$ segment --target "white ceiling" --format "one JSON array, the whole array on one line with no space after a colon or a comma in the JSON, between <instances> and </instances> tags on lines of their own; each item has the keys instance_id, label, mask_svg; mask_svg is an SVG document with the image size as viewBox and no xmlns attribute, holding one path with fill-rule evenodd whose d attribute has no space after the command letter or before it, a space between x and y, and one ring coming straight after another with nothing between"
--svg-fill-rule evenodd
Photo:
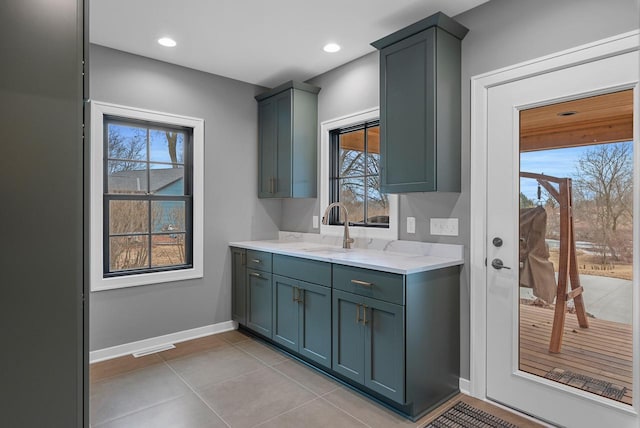
<instances>
[{"instance_id":1,"label":"white ceiling","mask_svg":"<svg viewBox=\"0 0 640 428\"><path fill-rule=\"evenodd\" d=\"M304 81L375 50L369 43L439 11L453 17L488 0L324 0L312 2L308 0L90 0L90 42L97 44L223 76L271 88L289 80ZM165 48L156 43L161 36L170 36L178 42L177 48ZM325 53L322 48L327 42L335 42L343 46L340 52L332 54Z\"/></svg>"}]
</instances>

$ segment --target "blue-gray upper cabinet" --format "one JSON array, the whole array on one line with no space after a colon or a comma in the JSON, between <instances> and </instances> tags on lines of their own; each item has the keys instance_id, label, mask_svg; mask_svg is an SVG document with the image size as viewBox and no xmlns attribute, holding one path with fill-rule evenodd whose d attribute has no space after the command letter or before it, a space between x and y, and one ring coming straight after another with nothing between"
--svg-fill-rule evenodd
<instances>
[{"instance_id":1,"label":"blue-gray upper cabinet","mask_svg":"<svg viewBox=\"0 0 640 428\"><path fill-rule=\"evenodd\" d=\"M437 13L371 44L380 50L380 64L381 190L387 193L425 192L435 191L450 192L460 192L461 100L460 44L468 29L441 13Z\"/></svg>"},{"instance_id":2,"label":"blue-gray upper cabinet","mask_svg":"<svg viewBox=\"0 0 640 428\"><path fill-rule=\"evenodd\" d=\"M331 264L327 263L279 255L273 255L273 340L296 353L327 368L331 368L331 288L329 287L331 279Z\"/></svg>"},{"instance_id":3,"label":"blue-gray upper cabinet","mask_svg":"<svg viewBox=\"0 0 640 428\"><path fill-rule=\"evenodd\" d=\"M258 137L259 151L258 198L309 198L316 197L317 189L316 175L317 163L317 94L321 89L308 84L290 81L254 98L258 101L259 133Z\"/></svg>"}]
</instances>

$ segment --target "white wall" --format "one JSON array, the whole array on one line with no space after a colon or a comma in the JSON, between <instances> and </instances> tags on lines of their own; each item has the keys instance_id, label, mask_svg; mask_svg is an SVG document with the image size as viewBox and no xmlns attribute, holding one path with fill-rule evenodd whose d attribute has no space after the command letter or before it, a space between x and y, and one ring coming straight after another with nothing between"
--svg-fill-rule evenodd
<instances>
[{"instance_id":1,"label":"white wall","mask_svg":"<svg viewBox=\"0 0 640 428\"><path fill-rule=\"evenodd\" d=\"M280 227L281 201L257 200L257 106L254 95L265 90L253 85L133 55L92 44L90 54L90 69L91 99L101 101L201 118L205 119L204 278L200 279L90 293L90 351L230 320L231 316L229 241L275 238Z\"/></svg>"}]
</instances>

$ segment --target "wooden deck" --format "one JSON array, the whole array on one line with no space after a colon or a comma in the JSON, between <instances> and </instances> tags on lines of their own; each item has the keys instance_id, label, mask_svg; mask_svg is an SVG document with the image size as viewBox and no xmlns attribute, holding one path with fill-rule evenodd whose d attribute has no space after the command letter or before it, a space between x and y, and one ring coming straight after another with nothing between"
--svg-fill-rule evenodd
<instances>
[{"instance_id":1,"label":"wooden deck","mask_svg":"<svg viewBox=\"0 0 640 428\"><path fill-rule=\"evenodd\" d=\"M589 328L585 329L579 327L575 314L567 313L561 353L553 354L548 351L553 319L553 310L527 305L520 305L521 316L520 321L520 370L544 377L547 373L555 368L567 370L627 388L626 392L620 401L627 404L632 404L632 325L597 319L589 318Z\"/></svg>"}]
</instances>

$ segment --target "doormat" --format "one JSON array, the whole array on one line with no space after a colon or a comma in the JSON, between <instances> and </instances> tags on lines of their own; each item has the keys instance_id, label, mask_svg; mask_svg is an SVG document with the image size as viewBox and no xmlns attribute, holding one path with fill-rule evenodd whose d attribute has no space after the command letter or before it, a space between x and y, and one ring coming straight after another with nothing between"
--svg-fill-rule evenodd
<instances>
[{"instance_id":1,"label":"doormat","mask_svg":"<svg viewBox=\"0 0 640 428\"><path fill-rule=\"evenodd\" d=\"M590 392L619 401L621 401L627 390L625 387L602 380L597 379L584 375L579 374L566 370L558 368L554 368L545 375L546 378Z\"/></svg>"},{"instance_id":2,"label":"doormat","mask_svg":"<svg viewBox=\"0 0 640 428\"><path fill-rule=\"evenodd\" d=\"M517 428L517 426L502 419L471 406L466 403L460 401L451 408L423 428Z\"/></svg>"}]
</instances>

